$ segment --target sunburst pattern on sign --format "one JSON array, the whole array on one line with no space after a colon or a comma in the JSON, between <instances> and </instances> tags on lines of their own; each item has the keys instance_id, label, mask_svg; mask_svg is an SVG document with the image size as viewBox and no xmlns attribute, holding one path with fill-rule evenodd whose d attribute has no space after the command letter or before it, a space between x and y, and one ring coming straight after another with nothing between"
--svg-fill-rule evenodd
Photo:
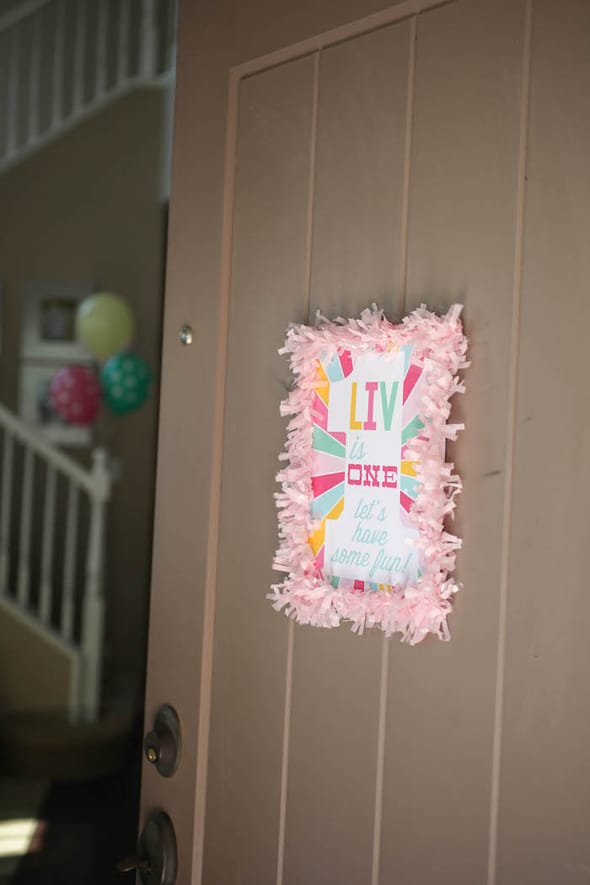
<instances>
[{"instance_id":1,"label":"sunburst pattern on sign","mask_svg":"<svg viewBox=\"0 0 590 885\"><path fill-rule=\"evenodd\" d=\"M349 350L339 350L335 353L328 353L316 361L316 375L312 403L313 424L312 429L312 495L311 516L320 523L308 540L315 557L315 564L318 574L323 574L325 562L325 546L326 524L328 520L336 520L341 516L344 506L346 454L346 432L328 431L328 410L331 385L343 380L351 374L354 368L353 356ZM419 435L424 426L419 416L422 367L411 359L413 347L409 345L390 348L404 354L403 393L403 422L399 488L399 500L403 525L411 525L407 518L416 499L419 486L416 474L417 464L406 456L409 443ZM333 576L330 580L335 587L350 585L356 589L368 590L391 589L390 585L382 585L360 581L348 582Z\"/></svg>"},{"instance_id":2,"label":"sunburst pattern on sign","mask_svg":"<svg viewBox=\"0 0 590 885\"><path fill-rule=\"evenodd\" d=\"M295 383L280 411L290 416L284 465L278 475L279 546L273 565L286 576L272 587L270 597L275 608L302 623L330 629L348 621L355 632L378 626L389 636L398 631L407 643L418 644L429 633L448 640L447 618L457 585L452 576L460 540L449 532L445 522L452 514L462 484L451 463L445 463L445 442L456 438L463 425L448 423L450 398L464 388L459 372L467 366L467 344L460 321L461 305L454 305L441 317L422 306L395 325L374 305L357 318L329 320L318 314L314 326L291 324L282 353L288 354ZM369 497L364 487L383 490ZM384 585L371 582L378 579L391 581ZM332 568L342 576L329 574Z\"/></svg>"}]
</instances>

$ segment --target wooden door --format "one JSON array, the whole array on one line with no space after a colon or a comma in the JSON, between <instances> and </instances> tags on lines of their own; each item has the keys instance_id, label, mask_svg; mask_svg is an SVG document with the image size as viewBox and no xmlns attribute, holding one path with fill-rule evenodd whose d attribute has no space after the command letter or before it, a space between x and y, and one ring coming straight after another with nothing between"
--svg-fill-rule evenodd
<instances>
[{"instance_id":1,"label":"wooden door","mask_svg":"<svg viewBox=\"0 0 590 885\"><path fill-rule=\"evenodd\" d=\"M590 5L584 0L404 0L318 0L312 3L260 0L185 1L182 9L166 314L154 573L147 699L148 721L160 702L172 703L182 716L184 753L177 775L165 781L150 767L144 772L142 814L157 806L168 810L178 831L181 885L427 885L572 885L589 881L590 760L588 543L589 435L584 389L590 258L590 115ZM285 429L278 407L289 381L286 362L276 354L289 322L310 320L318 307L327 315L354 315L374 300L396 318L423 301L439 311L460 300L472 347L467 394L453 408L468 429L451 453L465 482L456 520L464 542L457 575L464 585L451 619L451 643L429 640L413 649L381 637L293 626L266 601L276 540L275 477ZM181 347L177 331L186 322L194 328L193 345Z\"/></svg>"}]
</instances>

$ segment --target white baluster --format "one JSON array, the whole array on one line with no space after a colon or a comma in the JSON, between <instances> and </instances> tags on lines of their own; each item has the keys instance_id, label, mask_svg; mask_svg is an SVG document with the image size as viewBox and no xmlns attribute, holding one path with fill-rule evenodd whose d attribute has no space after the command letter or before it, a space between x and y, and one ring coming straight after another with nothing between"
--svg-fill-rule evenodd
<instances>
[{"instance_id":1,"label":"white baluster","mask_svg":"<svg viewBox=\"0 0 590 885\"><path fill-rule=\"evenodd\" d=\"M117 85L121 86L128 80L129 74L129 36L130 14L130 5L129 0L121 0L119 7L118 34Z\"/></svg>"},{"instance_id":2,"label":"white baluster","mask_svg":"<svg viewBox=\"0 0 590 885\"><path fill-rule=\"evenodd\" d=\"M45 486L45 496L43 518L43 532L40 594L39 615L43 623L47 624L50 622L53 579L53 562L56 488L56 472L54 467L48 463L47 468Z\"/></svg>"},{"instance_id":3,"label":"white baluster","mask_svg":"<svg viewBox=\"0 0 590 885\"><path fill-rule=\"evenodd\" d=\"M75 32L74 63L73 78L74 76L73 93L73 103L74 111L79 111L83 108L85 87L85 66L86 44L86 0L77 0L76 9Z\"/></svg>"},{"instance_id":4,"label":"white baluster","mask_svg":"<svg viewBox=\"0 0 590 885\"><path fill-rule=\"evenodd\" d=\"M28 112L28 119L27 140L29 144L35 142L39 134L40 127L39 110L40 72L41 42L41 32L42 16L40 12L33 17L32 30L31 55L29 77Z\"/></svg>"},{"instance_id":5,"label":"white baluster","mask_svg":"<svg viewBox=\"0 0 590 885\"><path fill-rule=\"evenodd\" d=\"M6 125L7 129L6 142L6 155L10 156L15 153L18 143L18 116L20 71L19 70L19 48L20 40L18 27L13 27L10 32L9 43L8 75L7 84L7 104Z\"/></svg>"},{"instance_id":6,"label":"white baluster","mask_svg":"<svg viewBox=\"0 0 590 885\"><path fill-rule=\"evenodd\" d=\"M64 639L71 640L73 634L74 612L74 597L76 570L77 536L79 503L79 487L74 483L70 481L68 491L66 525L66 532L64 560L63 586L61 612L61 632Z\"/></svg>"},{"instance_id":7,"label":"white baluster","mask_svg":"<svg viewBox=\"0 0 590 885\"><path fill-rule=\"evenodd\" d=\"M43 7L49 4L52 0L16 0L11 0L8 5L12 7L12 9L0 15L0 31L7 31L15 25L17 25L34 14ZM1 6L6 6L6 3L2 3Z\"/></svg>"},{"instance_id":8,"label":"white baluster","mask_svg":"<svg viewBox=\"0 0 590 885\"><path fill-rule=\"evenodd\" d=\"M110 496L111 481L105 452L98 451L93 454L93 469L88 471L50 444L7 409L0 404L0 427L4 437L1 463L0 510L0 594L10 595L10 537L19 503L13 494L15 466L14 450L17 444L23 446L22 479L19 475L20 510L16 594L21 613L37 631L45 631L49 641L58 641L51 628L56 511L58 497L57 478L62 475L68 481L63 580L60 618L62 639L71 658L76 685L71 688L70 715L75 716L80 706L91 720L99 713L104 624L104 550L106 506ZM40 546L40 572L39 605L33 610L29 609L32 541L32 513L36 486L35 477L38 458L45 464L42 540ZM74 630L78 601L76 590L79 527L79 497L82 492L89 497L90 512L81 614L81 637L77 638Z\"/></svg>"},{"instance_id":9,"label":"white baluster","mask_svg":"<svg viewBox=\"0 0 590 885\"><path fill-rule=\"evenodd\" d=\"M147 79L150 79L155 76L157 64L157 34L155 18L155 5L154 0L142 0L142 8L140 38L140 75Z\"/></svg>"},{"instance_id":10,"label":"white baluster","mask_svg":"<svg viewBox=\"0 0 590 885\"><path fill-rule=\"evenodd\" d=\"M98 9L96 55L95 90L95 100L102 98L106 90L107 74L107 46L108 24L108 14L109 8L107 0L98 0Z\"/></svg>"},{"instance_id":11,"label":"white baluster","mask_svg":"<svg viewBox=\"0 0 590 885\"><path fill-rule=\"evenodd\" d=\"M10 543L13 461L14 443L13 438L9 431L5 429L2 465L2 483L0 491L1 497L0 524L0 595L5 595L8 590L8 584L10 561Z\"/></svg>"},{"instance_id":12,"label":"white baluster","mask_svg":"<svg viewBox=\"0 0 590 885\"><path fill-rule=\"evenodd\" d=\"M64 65L65 41L65 0L56 0L55 13L55 26L52 73L52 128L56 128L62 120L63 114L63 87Z\"/></svg>"},{"instance_id":13,"label":"white baluster","mask_svg":"<svg viewBox=\"0 0 590 885\"><path fill-rule=\"evenodd\" d=\"M34 454L31 448L25 447L24 452L21 508L17 596L19 604L23 607L27 607L29 603L30 585L30 559L33 486L34 474Z\"/></svg>"},{"instance_id":14,"label":"white baluster","mask_svg":"<svg viewBox=\"0 0 590 885\"><path fill-rule=\"evenodd\" d=\"M93 454L93 473L96 479L97 493L91 503L91 508L86 567L81 639L84 658L84 678L83 701L86 718L95 719L99 711L100 686L102 670L102 663L104 620L104 561L106 501L110 484L106 452L97 449Z\"/></svg>"},{"instance_id":15,"label":"white baluster","mask_svg":"<svg viewBox=\"0 0 590 885\"><path fill-rule=\"evenodd\" d=\"M177 37L178 17L178 4L177 0L172 0L167 11L167 25L166 48L166 55L165 60L166 72L174 71L176 61Z\"/></svg>"}]
</instances>

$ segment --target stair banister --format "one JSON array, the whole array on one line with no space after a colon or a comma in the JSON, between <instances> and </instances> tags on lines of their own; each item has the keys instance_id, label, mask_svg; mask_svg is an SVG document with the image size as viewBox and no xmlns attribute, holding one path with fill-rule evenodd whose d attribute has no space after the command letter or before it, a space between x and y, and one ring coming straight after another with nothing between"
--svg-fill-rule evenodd
<instances>
[{"instance_id":1,"label":"stair banister","mask_svg":"<svg viewBox=\"0 0 590 885\"><path fill-rule=\"evenodd\" d=\"M0 32L9 30L24 20L27 19L49 4L53 0L28 0L28 2L23 2L15 6L12 10L0 15Z\"/></svg>"},{"instance_id":2,"label":"stair banister","mask_svg":"<svg viewBox=\"0 0 590 885\"><path fill-rule=\"evenodd\" d=\"M91 495L107 498L111 487L105 486L104 479L97 480L93 472L85 469L42 437L37 430L32 428L0 403L0 426L16 440L30 448L42 459L54 465L58 471L68 476Z\"/></svg>"},{"instance_id":3,"label":"stair banister","mask_svg":"<svg viewBox=\"0 0 590 885\"><path fill-rule=\"evenodd\" d=\"M66 5L65 0L31 0L0 16L0 35L6 48L5 75L0 72L0 117L6 121L4 144L0 146L0 172L7 169L135 88L147 86L166 87L174 80L177 0L168 0L168 6L161 7L160 0L144 0L137 6L130 0L74 0ZM66 27L73 30L73 47L66 37ZM138 57L132 51L133 37L137 37ZM40 81L46 79L50 87L46 94ZM64 101L64 96L72 96L71 102ZM46 37L46 28L52 32ZM22 52L29 45L30 51Z\"/></svg>"},{"instance_id":4,"label":"stair banister","mask_svg":"<svg viewBox=\"0 0 590 885\"><path fill-rule=\"evenodd\" d=\"M111 478L107 453L97 448L92 455L92 468L87 470L45 440L37 430L29 426L5 407L0 404L0 429L2 441L2 457L0 495L0 608L30 625L37 635L46 635L48 643L66 652L73 662L70 717L93 719L99 716L104 624L104 570L106 510L111 490ZM63 558L62 583L56 595L54 568L57 483L60 478L66 489L65 538L61 554ZM79 506L81 493L88 498L89 518L83 574L78 581L76 563L80 537ZM34 551L32 542L32 517L37 501L42 505L41 540ZM22 481L17 489L13 479L16 449L22 449ZM18 513L19 530L18 557L14 563L15 551L11 551L11 528ZM32 596L31 578L39 571L38 595ZM80 636L75 635L76 611L81 623ZM60 603L59 619L55 622L54 599ZM10 587L10 574L16 574L16 587ZM40 563L35 573L32 566L34 556Z\"/></svg>"}]
</instances>

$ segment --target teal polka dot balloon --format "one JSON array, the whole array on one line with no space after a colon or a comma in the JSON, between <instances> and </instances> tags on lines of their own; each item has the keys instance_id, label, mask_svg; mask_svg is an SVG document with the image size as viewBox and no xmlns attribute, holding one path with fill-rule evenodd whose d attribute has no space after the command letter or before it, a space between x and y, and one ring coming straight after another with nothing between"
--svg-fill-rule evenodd
<instances>
[{"instance_id":1,"label":"teal polka dot balloon","mask_svg":"<svg viewBox=\"0 0 590 885\"><path fill-rule=\"evenodd\" d=\"M113 413L120 415L132 412L139 408L146 400L149 394L152 381L152 375L149 365L138 355L131 353L121 353L112 357L104 364L101 374L101 380L105 402Z\"/></svg>"}]
</instances>

